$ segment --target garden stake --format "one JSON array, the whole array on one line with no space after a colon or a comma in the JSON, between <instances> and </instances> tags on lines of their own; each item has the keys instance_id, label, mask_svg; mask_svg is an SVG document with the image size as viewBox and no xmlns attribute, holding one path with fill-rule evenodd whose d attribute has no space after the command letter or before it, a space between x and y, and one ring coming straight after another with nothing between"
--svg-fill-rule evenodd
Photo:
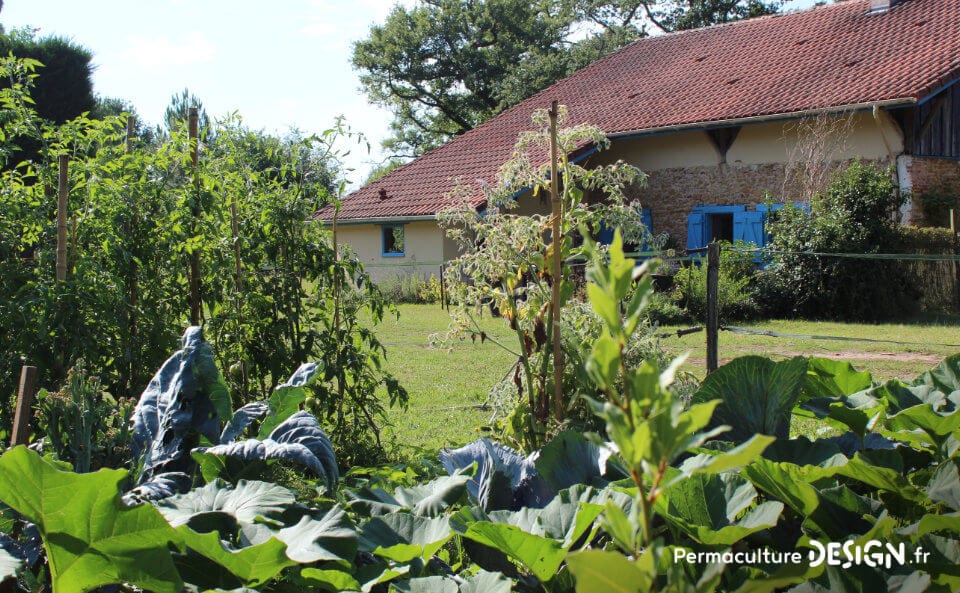
<instances>
[{"instance_id":1,"label":"garden stake","mask_svg":"<svg viewBox=\"0 0 960 593\"><path fill-rule=\"evenodd\" d=\"M35 394L35 387L37 371L36 366L22 366L11 441L11 447L28 444L31 432L30 423Z\"/></svg>"},{"instance_id":2,"label":"garden stake","mask_svg":"<svg viewBox=\"0 0 960 593\"><path fill-rule=\"evenodd\" d=\"M199 144L198 133L198 121L199 117L198 108L192 106L189 110L189 136L195 193L191 210L192 220L191 224L195 227L196 222L200 215L200 181L198 168L199 160L198 148ZM200 326L201 306L201 286L199 253L195 249L189 254L190 276L190 293L191 325Z\"/></svg>"},{"instance_id":3,"label":"garden stake","mask_svg":"<svg viewBox=\"0 0 960 593\"><path fill-rule=\"evenodd\" d=\"M59 168L58 175L58 196L57 219L57 241L56 264L56 278L59 283L66 280L67 260L67 221L68 177L69 157L61 154L58 159Z\"/></svg>"},{"instance_id":4,"label":"garden stake","mask_svg":"<svg viewBox=\"0 0 960 593\"><path fill-rule=\"evenodd\" d=\"M562 393L563 361L560 326L560 293L562 277L561 267L562 247L561 227L562 217L562 205L559 189L557 158L558 148L557 133L558 101L554 100L549 111L550 125L551 157L551 179L552 235L553 249L551 298L552 316L554 376L554 411L555 417L558 422L563 420L564 410Z\"/></svg>"}]
</instances>

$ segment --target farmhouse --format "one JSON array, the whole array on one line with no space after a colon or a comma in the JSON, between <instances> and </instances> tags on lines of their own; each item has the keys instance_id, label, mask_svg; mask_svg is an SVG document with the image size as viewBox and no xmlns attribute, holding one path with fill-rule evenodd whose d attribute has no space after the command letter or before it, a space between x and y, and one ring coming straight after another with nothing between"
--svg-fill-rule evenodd
<instances>
[{"instance_id":1,"label":"farmhouse","mask_svg":"<svg viewBox=\"0 0 960 593\"><path fill-rule=\"evenodd\" d=\"M849 0L814 9L642 39L562 80L468 132L346 197L339 215L339 234L379 278L399 273L436 274L440 262L456 257L456 248L437 227L437 213L449 204L457 178L472 188L472 204L481 210L486 206L481 186L495 181L500 165L510 158L518 133L531 127L531 113L557 100L568 107L568 124L589 123L607 132L612 148L597 153L589 148L574 156L589 165L625 160L649 174L648 185L627 192L645 208L645 221L655 233L669 233L677 247L695 249L716 238L763 242L763 218L768 202L800 201L817 167L827 170L855 157L893 166L901 189L914 195L944 187L960 188L960 52L960 0ZM907 205L901 214L904 222L916 217L915 205ZM317 219L330 223L334 212L329 208L317 212Z\"/></svg>"}]
</instances>

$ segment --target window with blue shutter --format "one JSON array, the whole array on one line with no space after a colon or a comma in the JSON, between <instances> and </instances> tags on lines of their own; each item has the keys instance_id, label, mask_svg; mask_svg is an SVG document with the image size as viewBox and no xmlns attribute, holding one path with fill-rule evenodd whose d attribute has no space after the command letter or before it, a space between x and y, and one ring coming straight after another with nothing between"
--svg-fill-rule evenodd
<instances>
[{"instance_id":1,"label":"window with blue shutter","mask_svg":"<svg viewBox=\"0 0 960 593\"><path fill-rule=\"evenodd\" d=\"M707 214L695 211L687 216L687 250L690 251L702 249L707 246Z\"/></svg>"},{"instance_id":2,"label":"window with blue shutter","mask_svg":"<svg viewBox=\"0 0 960 593\"><path fill-rule=\"evenodd\" d=\"M601 222L600 227L596 240L598 244L603 245L610 245L614 239L615 229L611 227L608 227L605 223Z\"/></svg>"},{"instance_id":3,"label":"window with blue shutter","mask_svg":"<svg viewBox=\"0 0 960 593\"><path fill-rule=\"evenodd\" d=\"M742 241L745 243L751 243L759 247L765 246L766 242L764 227L765 212L761 211L746 211L734 213L733 217L734 231L733 235L734 241Z\"/></svg>"}]
</instances>

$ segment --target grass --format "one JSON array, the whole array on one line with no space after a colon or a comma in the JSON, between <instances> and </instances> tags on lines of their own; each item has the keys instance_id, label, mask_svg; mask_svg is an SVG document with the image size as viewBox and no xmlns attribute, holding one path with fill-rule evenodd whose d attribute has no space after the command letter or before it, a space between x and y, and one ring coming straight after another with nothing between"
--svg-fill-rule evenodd
<instances>
[{"instance_id":1,"label":"grass","mask_svg":"<svg viewBox=\"0 0 960 593\"><path fill-rule=\"evenodd\" d=\"M840 337L857 339L857 341L794 337L782 338L759 335L745 335L721 330L718 339L718 351L721 364L737 357L753 354L758 354L777 360L798 356L822 357L847 360L859 370L868 370L875 380L910 379L936 365L944 358L960 351L960 321L956 318L943 318L939 320L896 324L854 324L848 323L772 320L732 325L787 334ZM702 332L681 337L670 336L661 342L668 352L675 356L687 352L691 354L684 368L701 378L705 375L705 336ZM662 332L674 332L679 327L663 327Z\"/></svg>"},{"instance_id":2,"label":"grass","mask_svg":"<svg viewBox=\"0 0 960 593\"><path fill-rule=\"evenodd\" d=\"M513 365L514 357L495 344L495 340L508 345L513 334L502 320L487 315L477 320L491 340L454 339L445 341L439 346L431 346L431 335L448 333L451 320L448 313L436 305L399 305L400 320L389 318L376 328L376 333L387 349L387 368L409 392L408 410L389 410L391 425L384 430L384 437L398 447L397 455L404 456L414 453L419 449L434 451L444 446L459 446L478 437L478 428L489 423L493 411L481 409L492 386L501 380Z\"/></svg>"},{"instance_id":3,"label":"grass","mask_svg":"<svg viewBox=\"0 0 960 593\"><path fill-rule=\"evenodd\" d=\"M489 423L493 411L480 409L490 389L508 373L515 358L495 344L494 339L512 347L513 335L503 320L486 316L478 320L482 328L493 340L473 342L469 339L447 342L443 348L432 347L430 335L448 332L450 316L437 305L399 305L400 320L389 319L376 328L376 333L387 348L388 358L386 367L410 393L409 409L388 411L391 425L383 431L388 441L395 445L394 455L404 457L446 446L459 446L480 436L479 428ZM751 354L767 356L775 360L801 355L837 358L850 361L857 369L870 371L875 380L910 379L934 366L947 356L960 351L960 346L946 346L940 344L960 344L960 319L953 317L908 324L882 324L874 325L800 321L764 321L744 326L782 333L890 340L906 344L740 335L724 331L719 336L720 364L733 358ZM661 342L673 356L691 352L685 369L702 378L705 364L705 336L702 332L682 337L666 337ZM663 327L662 332L676 331L677 327ZM794 429L807 432L801 425Z\"/></svg>"}]
</instances>

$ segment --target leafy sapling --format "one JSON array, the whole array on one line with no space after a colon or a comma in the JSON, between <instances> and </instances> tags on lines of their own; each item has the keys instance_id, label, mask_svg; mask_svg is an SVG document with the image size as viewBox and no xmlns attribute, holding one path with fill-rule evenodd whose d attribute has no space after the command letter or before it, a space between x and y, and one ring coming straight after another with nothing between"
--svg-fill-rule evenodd
<instances>
[{"instance_id":1,"label":"leafy sapling","mask_svg":"<svg viewBox=\"0 0 960 593\"><path fill-rule=\"evenodd\" d=\"M601 565L650 586L642 590L670 590L688 577L676 571L669 572L666 583L658 582L660 558L670 552L657 537L652 523L658 500L672 488L698 473L713 474L748 463L759 455L774 438L757 435L742 445L722 454L695 456L674 467L680 457L727 430L727 425L707 429L719 400L697 403L687 408L671 386L683 357L676 360L663 371L653 359L634 367L625 363L624 350L632 333L636 332L653 291L652 273L658 263L650 261L637 266L635 261L625 257L622 238L618 230L609 251L608 260L592 240L586 239L585 251L591 256L592 266L588 271L588 294L592 307L604 321L604 331L594 345L586 366L587 373L604 399L586 398L596 415L604 420L608 437L618 448L635 488L633 504L628 510L608 502L599 521L615 546L627 554L627 559L615 552L590 550L572 556L567 563L576 579L591 579L591 572ZM712 590L720 576L719 567L710 567L694 590Z\"/></svg>"}]
</instances>

